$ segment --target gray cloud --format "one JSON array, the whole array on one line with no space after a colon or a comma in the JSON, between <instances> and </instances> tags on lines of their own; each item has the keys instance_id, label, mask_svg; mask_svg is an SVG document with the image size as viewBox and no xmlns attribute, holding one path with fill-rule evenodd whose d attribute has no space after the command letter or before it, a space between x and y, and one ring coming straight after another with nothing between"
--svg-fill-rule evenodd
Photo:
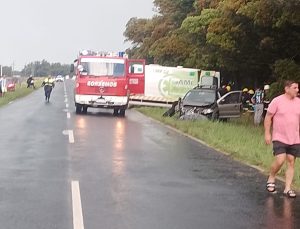
<instances>
[{"instance_id":1,"label":"gray cloud","mask_svg":"<svg viewBox=\"0 0 300 229\"><path fill-rule=\"evenodd\" d=\"M10 65L14 62L16 68L20 70L27 63L37 60L45 59L50 62L70 63L81 49L89 49L111 51L123 50L129 46L124 43L123 33L127 22L131 17L146 18L150 18L154 14L153 9L153 0L57 0L11 0L1 3L1 11L0 18L1 22L0 57L0 64L5 65Z\"/></svg>"}]
</instances>

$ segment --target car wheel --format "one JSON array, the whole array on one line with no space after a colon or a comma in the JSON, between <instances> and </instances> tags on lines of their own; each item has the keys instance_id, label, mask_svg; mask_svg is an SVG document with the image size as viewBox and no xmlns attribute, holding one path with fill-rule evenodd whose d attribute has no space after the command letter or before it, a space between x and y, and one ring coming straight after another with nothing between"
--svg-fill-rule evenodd
<instances>
[{"instance_id":1,"label":"car wheel","mask_svg":"<svg viewBox=\"0 0 300 229\"><path fill-rule=\"evenodd\" d=\"M228 120L228 118L220 118L219 120L223 122L227 122Z\"/></svg>"},{"instance_id":2,"label":"car wheel","mask_svg":"<svg viewBox=\"0 0 300 229\"><path fill-rule=\"evenodd\" d=\"M217 121L219 119L219 115L218 111L214 111L212 114L211 118L213 121Z\"/></svg>"}]
</instances>

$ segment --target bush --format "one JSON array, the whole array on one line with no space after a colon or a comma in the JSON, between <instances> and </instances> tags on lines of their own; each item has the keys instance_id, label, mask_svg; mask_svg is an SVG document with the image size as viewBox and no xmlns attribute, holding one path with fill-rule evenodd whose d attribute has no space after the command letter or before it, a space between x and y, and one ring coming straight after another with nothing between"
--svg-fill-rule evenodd
<instances>
[{"instance_id":1,"label":"bush","mask_svg":"<svg viewBox=\"0 0 300 229\"><path fill-rule=\"evenodd\" d=\"M295 61L288 59L285 59L281 60L277 60L273 66L273 72L277 80L277 81L272 84L271 83L270 93L270 97L273 98L283 93L284 83L285 80L294 80L298 82L300 82L300 65L295 62Z\"/></svg>"}]
</instances>

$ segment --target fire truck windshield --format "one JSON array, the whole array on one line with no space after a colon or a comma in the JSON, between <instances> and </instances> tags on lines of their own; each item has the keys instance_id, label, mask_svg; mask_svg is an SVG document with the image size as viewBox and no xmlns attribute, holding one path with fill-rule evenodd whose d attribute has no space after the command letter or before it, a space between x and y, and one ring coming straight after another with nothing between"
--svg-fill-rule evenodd
<instances>
[{"instance_id":1,"label":"fire truck windshield","mask_svg":"<svg viewBox=\"0 0 300 229\"><path fill-rule=\"evenodd\" d=\"M125 63L123 59L100 58L82 58L80 62L80 64L83 68L82 72L81 70L82 75L85 75L97 77L105 76L114 77L124 77L125 75Z\"/></svg>"}]
</instances>

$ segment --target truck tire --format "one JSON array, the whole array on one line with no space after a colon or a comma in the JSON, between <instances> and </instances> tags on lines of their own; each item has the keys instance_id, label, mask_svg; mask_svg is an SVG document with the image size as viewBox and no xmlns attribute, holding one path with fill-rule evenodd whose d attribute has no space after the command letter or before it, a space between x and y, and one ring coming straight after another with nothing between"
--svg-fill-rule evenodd
<instances>
[{"instance_id":1,"label":"truck tire","mask_svg":"<svg viewBox=\"0 0 300 229\"><path fill-rule=\"evenodd\" d=\"M82 111L82 105L78 104L75 104L76 110L76 114L80 114Z\"/></svg>"},{"instance_id":2,"label":"truck tire","mask_svg":"<svg viewBox=\"0 0 300 229\"><path fill-rule=\"evenodd\" d=\"M114 108L113 115L116 116L118 115L119 109L118 108Z\"/></svg>"},{"instance_id":3,"label":"truck tire","mask_svg":"<svg viewBox=\"0 0 300 229\"><path fill-rule=\"evenodd\" d=\"M126 109L120 109L119 113L121 117L124 117L126 112Z\"/></svg>"},{"instance_id":4,"label":"truck tire","mask_svg":"<svg viewBox=\"0 0 300 229\"><path fill-rule=\"evenodd\" d=\"M82 112L83 114L87 114L87 111L88 107L87 106L83 106L82 108Z\"/></svg>"}]
</instances>

